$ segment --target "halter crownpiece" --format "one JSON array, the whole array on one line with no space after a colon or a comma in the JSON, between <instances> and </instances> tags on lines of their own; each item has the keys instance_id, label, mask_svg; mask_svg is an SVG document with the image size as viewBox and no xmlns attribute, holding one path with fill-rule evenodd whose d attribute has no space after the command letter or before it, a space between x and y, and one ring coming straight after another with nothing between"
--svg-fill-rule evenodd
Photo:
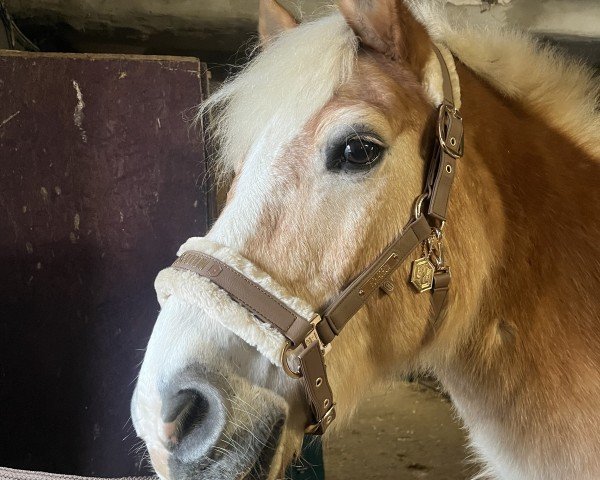
<instances>
[{"instance_id":1,"label":"halter crownpiece","mask_svg":"<svg viewBox=\"0 0 600 480\"><path fill-rule=\"evenodd\" d=\"M436 142L423 193L416 199L413 218L396 238L385 249L376 260L342 291L323 312L309 317L300 314L271 292L235 268L207 253L189 250L182 253L172 266L176 270L192 272L209 280L229 294L231 298L261 321L276 328L287 340L281 354L281 366L291 377L303 380L313 419L306 428L306 434L322 435L334 420L336 414L332 391L328 381L324 359L335 338L354 315L379 288L390 294L394 288L389 278L420 244L423 248L423 256L413 262L410 281L419 293L432 291L433 316L431 321L435 326L445 304L450 281L450 269L445 263L443 253L443 231L450 192L456 170L456 160L463 155L463 129L462 118L455 104L450 73L440 49L432 46L441 66L444 99L439 108ZM293 352L296 356L298 369L289 367L289 357Z\"/></svg>"}]
</instances>

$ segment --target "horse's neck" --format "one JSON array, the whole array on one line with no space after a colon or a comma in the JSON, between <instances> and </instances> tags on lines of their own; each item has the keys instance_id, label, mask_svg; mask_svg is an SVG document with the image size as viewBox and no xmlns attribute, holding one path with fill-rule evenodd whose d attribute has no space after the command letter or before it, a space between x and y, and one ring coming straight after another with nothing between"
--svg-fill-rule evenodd
<instances>
[{"instance_id":1,"label":"horse's neck","mask_svg":"<svg viewBox=\"0 0 600 480\"><path fill-rule=\"evenodd\" d=\"M461 159L449 216L454 226L448 229L456 301L448 313L448 330L461 331L461 339L455 338L456 354L439 366L438 373L458 405L458 410L473 430L488 422L485 431L509 429L505 423L516 422L512 429L525 428L534 442L542 433L551 415L556 419L555 431L579 445L576 431L584 432L589 418L578 418L573 413L574 401L588 414L600 394L600 383L597 372L600 367L600 294L592 290L598 286L600 249L595 243L600 233L598 183L600 179L599 162L571 142L568 136L551 127L547 121L516 102L503 97L465 68L460 67L465 127L465 157ZM569 423L555 413L562 410L571 416ZM558 454L549 446L546 454Z\"/></svg>"},{"instance_id":2,"label":"horse's neck","mask_svg":"<svg viewBox=\"0 0 600 480\"><path fill-rule=\"evenodd\" d=\"M490 320L494 322L504 344L518 332L522 341L532 336L536 343L541 344L556 340L563 346L581 335L600 343L600 324L598 320L600 297L594 290L599 285L600 229L600 191L600 161L575 145L567 135L555 129L543 118L514 101L503 97L465 68L459 70L463 92L463 113L466 127L465 156L460 162L453 207L449 219L458 226L451 232L450 247L456 250L453 260L458 263L469 262L470 271L461 271L464 290L460 296L477 295L477 313L483 322L472 325L476 329L488 329ZM478 285L467 284L476 275L485 275Z\"/></svg>"}]
</instances>

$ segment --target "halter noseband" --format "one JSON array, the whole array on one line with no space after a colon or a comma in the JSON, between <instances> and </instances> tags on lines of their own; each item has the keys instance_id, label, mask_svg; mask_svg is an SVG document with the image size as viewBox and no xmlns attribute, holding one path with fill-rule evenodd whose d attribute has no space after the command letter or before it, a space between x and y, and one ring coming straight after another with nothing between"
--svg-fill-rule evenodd
<instances>
[{"instance_id":1,"label":"halter noseband","mask_svg":"<svg viewBox=\"0 0 600 480\"><path fill-rule=\"evenodd\" d=\"M432 46L442 70L444 100L439 108L436 143L430 164L424 191L416 200L413 218L394 241L389 244L376 260L339 294L321 314L307 320L259 285L227 264L208 254L195 251L186 251L171 265L176 269L190 271L208 279L227 292L232 299L244 307L260 320L275 327L287 340L281 359L282 366L289 376L303 380L314 420L305 428L307 434L322 435L332 423L336 415L332 391L327 378L324 356L330 350L332 341L378 288L389 294L395 289L389 278L394 272L419 245L423 245L424 255L413 262L410 281L419 293L432 291L433 316L432 323L436 323L445 304L450 281L450 270L443 258L442 228L446 220L447 207L456 167L456 160L463 155L463 129L462 118L455 105L450 75L445 61L437 46ZM295 372L288 364L288 351L300 348L297 358L299 367Z\"/></svg>"}]
</instances>

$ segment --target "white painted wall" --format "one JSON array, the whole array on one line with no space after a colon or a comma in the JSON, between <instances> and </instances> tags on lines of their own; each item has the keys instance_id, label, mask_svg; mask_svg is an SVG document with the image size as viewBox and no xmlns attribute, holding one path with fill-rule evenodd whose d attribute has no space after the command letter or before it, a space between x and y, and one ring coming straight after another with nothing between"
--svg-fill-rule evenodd
<instances>
[{"instance_id":1,"label":"white painted wall","mask_svg":"<svg viewBox=\"0 0 600 480\"><path fill-rule=\"evenodd\" d=\"M473 0L451 0L449 9L473 22L496 23L505 23L520 28L526 29L536 33L566 36L576 36L590 38L600 38L600 0L501 0L501 4L494 5L482 13L481 3Z\"/></svg>"}]
</instances>

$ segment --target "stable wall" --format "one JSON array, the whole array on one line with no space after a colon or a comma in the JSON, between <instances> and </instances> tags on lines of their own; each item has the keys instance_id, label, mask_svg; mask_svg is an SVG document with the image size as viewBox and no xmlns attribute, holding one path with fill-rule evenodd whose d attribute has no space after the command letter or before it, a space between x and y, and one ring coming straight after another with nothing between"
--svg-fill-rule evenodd
<instances>
[{"instance_id":1,"label":"stable wall","mask_svg":"<svg viewBox=\"0 0 600 480\"><path fill-rule=\"evenodd\" d=\"M26 32L50 49L70 51L165 54L182 54L198 56L209 62L218 63L242 61L255 35L257 20L258 0L48 0L5 0L9 9ZM600 3L596 0L471 0L452 0L449 8L462 17L478 23L502 23L530 30L535 33L558 40L574 53L584 57L593 64L600 64ZM330 0L280 0L298 17L309 18L327 11Z\"/></svg>"}]
</instances>

